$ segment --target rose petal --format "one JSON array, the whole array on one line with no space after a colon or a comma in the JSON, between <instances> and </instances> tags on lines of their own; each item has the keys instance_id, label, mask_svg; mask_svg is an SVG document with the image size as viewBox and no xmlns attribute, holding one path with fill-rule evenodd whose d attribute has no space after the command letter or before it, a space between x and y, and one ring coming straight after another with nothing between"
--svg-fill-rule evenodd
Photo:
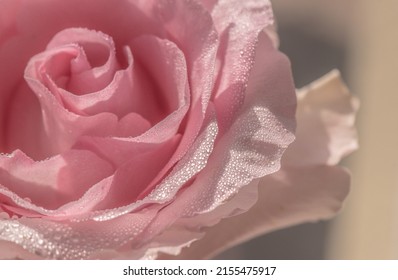
<instances>
[{"instance_id":1,"label":"rose petal","mask_svg":"<svg viewBox=\"0 0 398 280\"><path fill-rule=\"evenodd\" d=\"M121 251L130 251L139 244L142 238L141 234L151 221L159 209L154 208L142 213L129 214L107 221L100 222L88 221L62 223L43 219L23 218L17 219L11 219L7 217L0 217L0 240L12 242L20 246L29 252L33 253L40 258L53 259L79 259L88 258L101 251L111 250L117 248Z\"/></svg>"},{"instance_id":2,"label":"rose petal","mask_svg":"<svg viewBox=\"0 0 398 280\"><path fill-rule=\"evenodd\" d=\"M139 88L136 93L137 97L143 100L137 103L134 111L139 113L147 118L151 120L156 116L160 114L162 117L155 122L156 123L165 117L160 112L168 114L175 111L189 103L189 95L187 67L184 54L173 42L166 40L162 40L152 36L142 36L133 40L130 45L137 64L141 66L146 75L144 79L137 78L138 81L143 80L147 80L154 88L152 99L146 99L151 92L145 88ZM155 104L159 106L151 108L150 104Z\"/></svg>"},{"instance_id":3,"label":"rose petal","mask_svg":"<svg viewBox=\"0 0 398 280\"><path fill-rule=\"evenodd\" d=\"M350 182L348 173L339 167L319 166L308 167L285 168L276 173L263 178L259 186L259 197L254 207L245 213L222 221L216 226L206 229L206 234L204 238L192 244L192 246L183 250L182 254L178 255L179 259L190 259L209 258L233 246L274 230L293 225L306 222L311 222L332 217L341 208L341 203L348 193Z\"/></svg>"},{"instance_id":4,"label":"rose petal","mask_svg":"<svg viewBox=\"0 0 398 280\"><path fill-rule=\"evenodd\" d=\"M347 171L340 167L327 165L352 152L353 147L357 147L356 131L353 124L358 106L358 102L356 98L349 94L336 71L335 71L316 82L310 93L304 94L299 98L298 111L297 142L313 149L307 149L307 155L300 161L295 157L301 150L301 145L292 145L288 148L282 161L282 166L280 171L262 178L259 187L259 200L252 209L241 215L223 220L217 225L205 230L206 234L204 238L194 243L183 251L177 258L209 258L226 249L255 237L274 230L304 222L313 221L332 217L341 207L342 202L348 193L350 182L350 177ZM331 124L334 134L329 134L329 142L320 144L320 139L325 140L327 139L317 137L318 131L328 131ZM331 154L325 152L332 146L327 143L337 143L340 137L344 139L339 146L334 144ZM243 196L245 192L252 192L254 187L242 190L237 196ZM306 157L319 159L315 163L305 160ZM314 111L318 113L311 115L311 120L306 113ZM324 113L330 117L334 117L332 121L324 117ZM304 127L309 134L301 132ZM318 157L322 155L327 154L329 157ZM227 206L221 206L221 210ZM245 205L243 200L241 204Z\"/></svg>"},{"instance_id":5,"label":"rose petal","mask_svg":"<svg viewBox=\"0 0 398 280\"><path fill-rule=\"evenodd\" d=\"M46 48L47 51L61 47L71 45L80 45L82 52L75 59L70 62L70 71L66 89L78 95L83 95L87 93L94 92L101 90L113 80L114 72L120 67L116 58L114 41L110 36L98 31L94 31L82 28L70 28L63 30L56 34L48 44ZM60 67L59 63L54 66Z\"/></svg>"},{"instance_id":6,"label":"rose petal","mask_svg":"<svg viewBox=\"0 0 398 280\"><path fill-rule=\"evenodd\" d=\"M218 73L213 98L219 116L220 130L222 134L227 130L244 101L246 88L256 54L256 49L259 33L265 28L269 26L273 23L273 17L271 7L271 3L267 1L247 0L243 1L239 0L219 0L212 10L211 13L217 30L220 35L220 45L217 55L217 68Z\"/></svg>"},{"instance_id":7,"label":"rose petal","mask_svg":"<svg viewBox=\"0 0 398 280\"><path fill-rule=\"evenodd\" d=\"M44 128L41 122L42 116L40 108L40 104L35 96L30 91L26 83L22 83L20 86L16 87L14 92L11 98L5 100L4 104L7 104L7 110L3 111L4 122L0 122L1 135L0 139L1 145L1 151L10 153L17 149L22 150L31 157L35 159L46 159L49 155L42 146L42 139L45 134ZM19 129L10 129L10 127L16 127Z\"/></svg>"},{"instance_id":8,"label":"rose petal","mask_svg":"<svg viewBox=\"0 0 398 280\"><path fill-rule=\"evenodd\" d=\"M0 45L5 41L15 34L16 28L15 24L15 20L17 9L19 4L19 0L15 1L4 1L0 2Z\"/></svg>"},{"instance_id":9,"label":"rose petal","mask_svg":"<svg viewBox=\"0 0 398 280\"><path fill-rule=\"evenodd\" d=\"M0 246L2 250L0 252L0 259L3 260L21 260L19 259L25 260L29 259L30 260L41 259L36 255L32 253L31 253L24 249L20 246L12 242L4 241L0 241Z\"/></svg>"},{"instance_id":10,"label":"rose petal","mask_svg":"<svg viewBox=\"0 0 398 280\"><path fill-rule=\"evenodd\" d=\"M0 156L0 185L3 185L6 189L1 188L0 193L7 196L12 193L21 198L29 198L29 201L17 200L25 205L17 205L24 208L28 204L33 204L51 210L59 207L68 202L78 199L94 184L100 181L113 173L113 169L109 163L103 160L90 151L82 151L70 150L64 154L39 162L34 161L18 150L9 156ZM80 177L75 175L80 173ZM83 168L86 171L82 173ZM85 168L90 165L89 169ZM4 202L1 198L0 202Z\"/></svg>"},{"instance_id":11,"label":"rose petal","mask_svg":"<svg viewBox=\"0 0 398 280\"><path fill-rule=\"evenodd\" d=\"M112 112L120 117L129 112L136 112L155 124L169 114L186 105L189 100L187 82L187 70L184 55L174 43L148 35L134 39L125 49L128 65L127 69L121 69L116 72L109 70L110 66L95 67L89 71L77 70L70 69L72 72L66 83L65 89L54 89L60 96L67 107L74 112L83 112L90 115L97 114L101 112ZM67 39L60 40L64 37L69 39L69 44L76 41L83 45L92 44L103 45L103 41L107 42L110 54L107 64L115 63L115 56L113 42L108 36L97 32L80 29L67 29L56 35L47 48L56 47ZM115 76L113 80L108 77L103 78L101 74L105 72L109 77L109 72ZM37 64L36 59L32 59L30 65ZM75 64L76 58L70 62L72 68ZM133 57L136 58L133 66ZM85 53L90 54L89 49ZM42 56L46 57L46 51ZM82 96L82 92L88 93Z\"/></svg>"},{"instance_id":12,"label":"rose petal","mask_svg":"<svg viewBox=\"0 0 398 280\"><path fill-rule=\"evenodd\" d=\"M171 41L175 42L184 53L187 63L188 75L191 94L191 106L182 128L184 131L180 144L172 158L165 168L169 169L177 163L188 151L195 141L203 126L214 84L215 59L218 45L218 37L211 17L204 7L195 1L183 0L151 0L144 3L148 3L144 9L149 18L154 18L158 19L157 25L162 26L168 34L172 34Z\"/></svg>"},{"instance_id":13,"label":"rose petal","mask_svg":"<svg viewBox=\"0 0 398 280\"><path fill-rule=\"evenodd\" d=\"M180 141L181 136L177 134L177 135L168 141L151 149L146 152L138 154L129 149L125 152L131 155L130 160L119 166L115 172L112 185L105 199L100 206L97 206L97 210L107 209L111 209L131 204L152 191L152 187L160 182L153 181L159 177L160 180L165 176L168 170L163 170L164 167L170 159Z\"/></svg>"},{"instance_id":14,"label":"rose petal","mask_svg":"<svg viewBox=\"0 0 398 280\"><path fill-rule=\"evenodd\" d=\"M48 89L36 80L30 80L30 86L34 88L36 92L42 93L41 97L41 106L46 108L43 113L37 99L33 98L34 95L26 85L22 84L20 88L9 102L9 106L5 138L7 145L5 151L10 152L17 149L23 150L28 155L36 160L41 160L66 151L70 149L75 143L77 138L85 134L96 136L109 136L117 129L118 125L117 115L109 113L102 113L94 116L82 118L82 117L65 110Z\"/></svg>"},{"instance_id":15,"label":"rose petal","mask_svg":"<svg viewBox=\"0 0 398 280\"><path fill-rule=\"evenodd\" d=\"M151 128L151 125L149 121L140 115L136 113L129 113L121 119L118 123L117 134L114 136L122 138L132 137L136 137L142 134L147 131Z\"/></svg>"},{"instance_id":16,"label":"rose petal","mask_svg":"<svg viewBox=\"0 0 398 280\"><path fill-rule=\"evenodd\" d=\"M103 210L93 214L93 219L100 221L116 217L135 211L145 205L160 204L166 204L173 200L179 190L182 188L204 168L213 149L213 145L217 134L217 124L215 119L214 112L211 111L206 119L206 124L186 155L181 159L162 182L158 185L146 196L141 200L136 201L128 205L114 209ZM151 233L151 235L147 235L148 239L155 233Z\"/></svg>"},{"instance_id":17,"label":"rose petal","mask_svg":"<svg viewBox=\"0 0 398 280\"><path fill-rule=\"evenodd\" d=\"M305 165L327 164L332 165L337 164L342 158L356 150L358 146L356 130L354 125L355 119L355 113L358 109L359 105L358 99L352 96L342 81L338 71L334 70L317 81L302 89L298 93L299 106L297 113L298 122L297 139L284 157L284 164L300 166Z\"/></svg>"},{"instance_id":18,"label":"rose petal","mask_svg":"<svg viewBox=\"0 0 398 280\"><path fill-rule=\"evenodd\" d=\"M143 258L158 258L162 259L179 258L178 254L182 252L183 256L180 258L184 258L184 254L188 251L187 258L189 259L191 254L195 254L196 250L198 252L198 256L213 247L208 247L199 240L205 236L206 232L203 228L203 225L210 227L219 223L222 218L241 214L245 212L256 203L258 196L257 185L258 187L259 180L253 180L249 185L245 187L233 197L212 211L197 216L179 219L173 226L167 229L154 239L150 244L145 247L152 255L147 255ZM173 239L170 235L171 233L178 234L179 239L186 241L175 245L173 243ZM184 248L194 246L196 249L196 243L200 244L204 247L198 250L194 249L192 253L189 248ZM219 246L215 246L216 251Z\"/></svg>"}]
</instances>

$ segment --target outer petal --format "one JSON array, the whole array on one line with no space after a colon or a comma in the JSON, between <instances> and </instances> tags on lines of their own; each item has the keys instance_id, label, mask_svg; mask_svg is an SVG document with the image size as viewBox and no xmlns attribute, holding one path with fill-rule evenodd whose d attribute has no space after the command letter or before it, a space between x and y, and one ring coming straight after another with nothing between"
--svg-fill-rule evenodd
<instances>
[{"instance_id":1,"label":"outer petal","mask_svg":"<svg viewBox=\"0 0 398 280\"><path fill-rule=\"evenodd\" d=\"M259 186L259 197L257 203L246 213L223 220L217 225L206 230L206 234L204 238L192 244L192 246L183 250L176 258L183 259L190 259L209 258L233 246L272 231L297 224L331 217L340 209L341 203L346 196L348 192L350 182L348 173L339 167L314 166L305 168L287 168L263 178Z\"/></svg>"},{"instance_id":2,"label":"outer petal","mask_svg":"<svg viewBox=\"0 0 398 280\"><path fill-rule=\"evenodd\" d=\"M208 258L226 249L255 237L271 231L303 222L314 221L331 217L340 209L342 202L348 193L350 182L348 172L342 168L328 165L330 163L336 163L344 156L353 151L357 145L356 132L353 124L358 105L357 99L350 95L339 77L338 71L334 71L319 81L304 89L298 103L298 111L297 144L292 146L286 151L281 170L274 174L266 176L261 180L259 190L259 199L253 208L243 214L224 220L214 227L207 229L205 237L194 243L189 248L185 248L177 258L185 259L194 258ZM315 149L308 149L306 157L319 159L314 165L303 157L301 163L295 156L304 144ZM324 131L334 131L327 135L331 138L321 138L317 137L320 128ZM252 192L255 186L250 186L243 191ZM311 115L312 119L309 123L308 112L319 112ZM239 196L243 196L245 192L241 192L235 199L239 200ZM320 158L318 154L330 156ZM321 145L320 139L327 141ZM334 129L329 128L332 123ZM304 128L307 134L302 133ZM341 143L340 145L329 143Z\"/></svg>"},{"instance_id":3,"label":"outer petal","mask_svg":"<svg viewBox=\"0 0 398 280\"><path fill-rule=\"evenodd\" d=\"M298 93L299 105L297 113L298 122L297 139L289 150L284 159L284 163L290 165L304 165L327 164L332 165L336 164L345 156L354 151L357 147L357 137L354 125L355 119L355 112L358 108L359 104L358 100L351 95L346 87L342 82L338 71L334 70L326 76L302 89Z\"/></svg>"}]
</instances>

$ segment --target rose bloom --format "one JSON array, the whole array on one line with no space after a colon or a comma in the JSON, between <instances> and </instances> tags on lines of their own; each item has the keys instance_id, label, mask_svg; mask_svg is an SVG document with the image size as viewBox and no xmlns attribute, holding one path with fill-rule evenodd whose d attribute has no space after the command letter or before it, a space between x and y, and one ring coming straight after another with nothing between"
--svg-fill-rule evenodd
<instances>
[{"instance_id":1,"label":"rose bloom","mask_svg":"<svg viewBox=\"0 0 398 280\"><path fill-rule=\"evenodd\" d=\"M0 0L0 257L29 259L192 258L207 258L229 247L263 233L293 224L330 217L339 209L349 187L349 174L336 165L340 159L356 148L354 119L357 103L349 94L335 72L304 90L297 100L288 59L278 51L270 1L264 0L94 0ZM296 112L298 124L295 140Z\"/></svg>"}]
</instances>

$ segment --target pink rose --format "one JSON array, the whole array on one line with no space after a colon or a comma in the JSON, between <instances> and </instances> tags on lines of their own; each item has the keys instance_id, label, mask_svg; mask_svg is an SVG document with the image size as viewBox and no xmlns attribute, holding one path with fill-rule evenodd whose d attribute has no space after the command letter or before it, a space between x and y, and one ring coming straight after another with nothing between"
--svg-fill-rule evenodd
<instances>
[{"instance_id":1,"label":"pink rose","mask_svg":"<svg viewBox=\"0 0 398 280\"><path fill-rule=\"evenodd\" d=\"M247 211L257 200L256 188L259 183L272 200L263 212L266 222L275 217L275 226L267 226L267 230L310 219L311 210L289 209L289 205L301 204L303 200L326 208L324 217L338 209L348 187L345 173L335 167L335 173L326 164L335 164L355 146L343 146L339 141L347 135L331 142L330 150L324 148L328 139L308 136L314 127L330 127L315 108L313 116L305 109L301 117L299 108L299 122L303 117L308 129L298 130L298 140L278 173L283 152L294 139L296 97L288 60L275 48L276 38L272 31L273 18L269 0L97 0L97 1L51 0L0 0L0 258L156 258L177 254L177 257L205 257L221 249L206 241L224 223L251 213L221 220ZM318 181L330 175L340 186L330 191L328 186L320 200L313 188L304 186L306 177L315 176ZM323 133L327 136L346 129L344 120L352 115L355 106L348 105L342 117L332 122L335 130ZM227 247L260 232L251 226L242 227L241 238L229 237ZM295 217L272 211L272 204L287 203L285 211L296 211ZM284 189L284 180L304 190L305 198ZM308 106L311 108L311 95L307 94ZM205 253L194 248L202 244ZM351 104L347 94L344 104ZM325 201L334 201L331 208ZM325 149L325 155L315 151ZM181 250L196 240L190 248Z\"/></svg>"}]
</instances>

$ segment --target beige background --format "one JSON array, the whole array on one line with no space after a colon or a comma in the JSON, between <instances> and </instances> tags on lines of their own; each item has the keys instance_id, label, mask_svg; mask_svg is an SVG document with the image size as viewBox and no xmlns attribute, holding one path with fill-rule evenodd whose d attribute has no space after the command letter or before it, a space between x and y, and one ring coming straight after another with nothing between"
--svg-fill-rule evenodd
<instances>
[{"instance_id":1,"label":"beige background","mask_svg":"<svg viewBox=\"0 0 398 280\"><path fill-rule=\"evenodd\" d=\"M353 83L353 90L361 98L362 104L358 122L360 137L360 149L349 161L353 174L353 182L352 191L346 206L333 227L327 256L331 258L366 259L398 259L398 122L398 59L397 55L398 47L398 1L392 0L373 1L369 0L357 0L356 5L357 16L351 23L353 27L349 51L349 70Z\"/></svg>"}]
</instances>

